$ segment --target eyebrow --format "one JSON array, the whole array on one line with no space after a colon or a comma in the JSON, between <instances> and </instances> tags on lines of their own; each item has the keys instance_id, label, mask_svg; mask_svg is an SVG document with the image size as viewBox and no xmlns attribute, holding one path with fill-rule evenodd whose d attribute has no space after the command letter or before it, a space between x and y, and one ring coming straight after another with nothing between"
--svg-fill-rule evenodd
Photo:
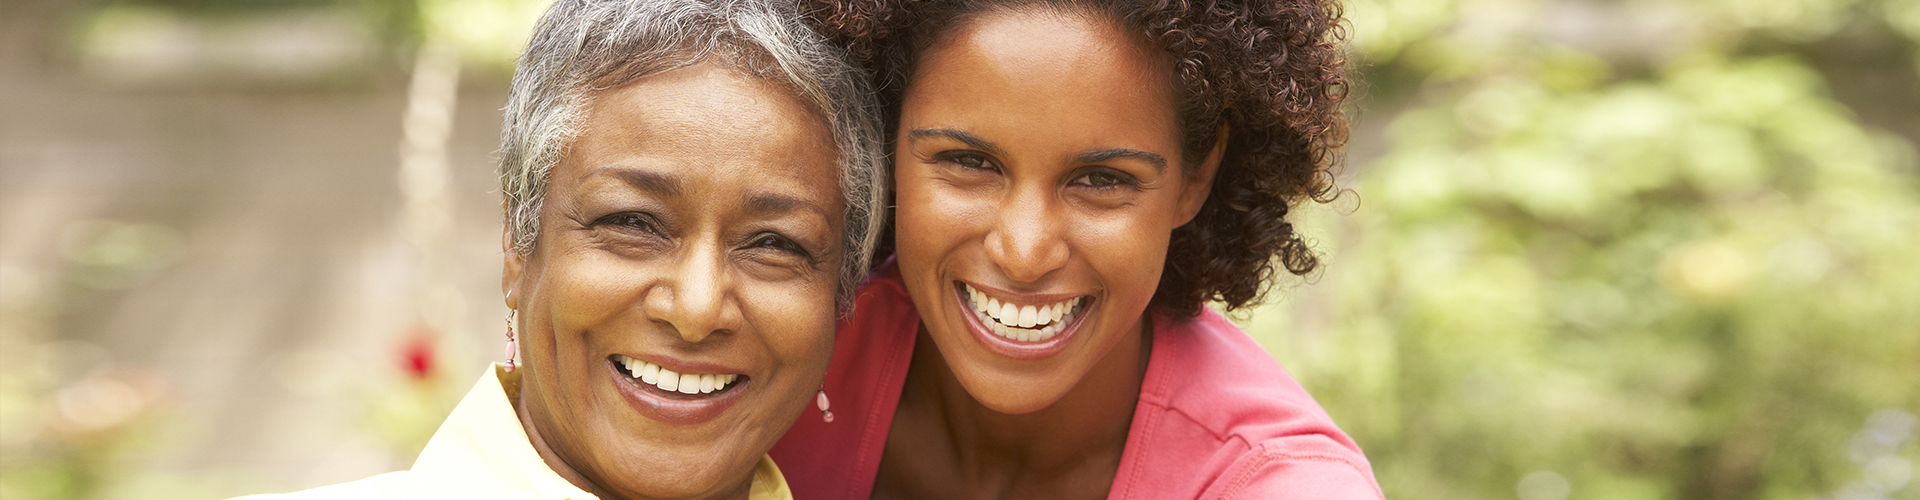
<instances>
[{"instance_id":1,"label":"eyebrow","mask_svg":"<svg viewBox=\"0 0 1920 500\"><path fill-rule=\"evenodd\" d=\"M679 178L665 174L630 169L604 168L589 175L606 175L616 178L633 187L642 191L665 197L680 197L683 193L682 183ZM776 214L801 209L816 213L824 217L829 215L825 209L818 204L805 199L768 192L752 192L743 196L743 205L749 212L757 214Z\"/></svg>"},{"instance_id":2,"label":"eyebrow","mask_svg":"<svg viewBox=\"0 0 1920 500\"><path fill-rule=\"evenodd\" d=\"M663 196L679 196L682 192L681 182L678 178L663 174L632 169L606 168L594 173L608 175L616 178L639 190Z\"/></svg>"},{"instance_id":3,"label":"eyebrow","mask_svg":"<svg viewBox=\"0 0 1920 500\"><path fill-rule=\"evenodd\" d=\"M804 209L830 219L829 215L823 207L811 201L803 199L779 194L764 192L753 192L745 196L744 205L749 213L760 214L776 214L788 212L797 209Z\"/></svg>"},{"instance_id":4,"label":"eyebrow","mask_svg":"<svg viewBox=\"0 0 1920 500\"><path fill-rule=\"evenodd\" d=\"M1116 159L1129 158L1144 161L1152 165L1157 172L1163 172L1166 168L1168 162L1163 156L1152 152L1123 148L1110 148L1080 153L1074 159L1075 163L1102 163Z\"/></svg>"},{"instance_id":5,"label":"eyebrow","mask_svg":"<svg viewBox=\"0 0 1920 500\"><path fill-rule=\"evenodd\" d=\"M1168 163L1164 156L1153 152L1124 148L1110 148L1083 152L1073 158L1074 163L1100 163L1123 158L1137 159L1149 163L1158 171L1164 172ZM996 144L963 131L943 128L912 129L907 136L914 141L925 138L946 138L964 143L971 147L995 154L1002 154L1002 149Z\"/></svg>"},{"instance_id":6,"label":"eyebrow","mask_svg":"<svg viewBox=\"0 0 1920 500\"><path fill-rule=\"evenodd\" d=\"M963 131L943 128L930 128L928 129L914 129L908 133L910 140L918 140L926 138L945 138L955 140L966 144L971 147L995 154L1002 154L1003 150L997 145L991 142Z\"/></svg>"}]
</instances>

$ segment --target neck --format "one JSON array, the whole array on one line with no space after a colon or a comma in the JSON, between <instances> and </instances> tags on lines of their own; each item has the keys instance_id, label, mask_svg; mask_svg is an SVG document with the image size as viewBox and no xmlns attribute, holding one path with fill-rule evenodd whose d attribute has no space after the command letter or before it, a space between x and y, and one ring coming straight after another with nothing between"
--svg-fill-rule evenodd
<instances>
[{"instance_id":1,"label":"neck","mask_svg":"<svg viewBox=\"0 0 1920 500\"><path fill-rule=\"evenodd\" d=\"M1117 471L1139 395L1151 348L1151 322L1144 318L1059 400L1041 410L1022 414L1001 413L981 404L961 385L923 328L916 343L913 366L928 367L927 393L946 416L945 420L962 467L994 476L988 470L1011 464L1040 478L1084 468L1103 468L1106 475Z\"/></svg>"},{"instance_id":2,"label":"neck","mask_svg":"<svg viewBox=\"0 0 1920 500\"><path fill-rule=\"evenodd\" d=\"M569 465L543 438L540 431L526 405L521 404L521 399L529 396L532 387L522 387L519 397L510 400L531 444L548 468L576 487L593 495L602 500L635 500L643 498L617 494L602 487ZM751 489L751 473L749 480L733 490L721 494L712 498L730 500L748 500Z\"/></svg>"},{"instance_id":3,"label":"neck","mask_svg":"<svg viewBox=\"0 0 1920 500\"><path fill-rule=\"evenodd\" d=\"M527 405L521 404L521 400L528 397L538 397L532 393L533 387L524 385L518 397L512 400L515 411L530 442L542 460L550 469L576 487L603 499L617 499L622 497L610 494L566 463L544 439L529 410Z\"/></svg>"}]
</instances>

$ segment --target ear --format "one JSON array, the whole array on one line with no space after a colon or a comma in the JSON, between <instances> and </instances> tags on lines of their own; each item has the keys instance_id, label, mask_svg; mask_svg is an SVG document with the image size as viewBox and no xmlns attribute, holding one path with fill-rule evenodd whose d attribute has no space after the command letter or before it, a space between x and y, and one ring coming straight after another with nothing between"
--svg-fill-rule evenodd
<instances>
[{"instance_id":1,"label":"ear","mask_svg":"<svg viewBox=\"0 0 1920 500\"><path fill-rule=\"evenodd\" d=\"M1198 164L1194 171L1187 173L1180 195L1178 218L1176 227L1185 225L1195 217L1209 197L1212 185L1227 144L1230 132L1229 124L1223 122L1218 129L1216 142L1204 160Z\"/></svg>"},{"instance_id":2,"label":"ear","mask_svg":"<svg viewBox=\"0 0 1920 500\"><path fill-rule=\"evenodd\" d=\"M514 294L523 271L526 258L514 249L509 225L503 225L502 233L503 267L502 287L505 303L508 308L518 310L517 303L520 298Z\"/></svg>"}]
</instances>

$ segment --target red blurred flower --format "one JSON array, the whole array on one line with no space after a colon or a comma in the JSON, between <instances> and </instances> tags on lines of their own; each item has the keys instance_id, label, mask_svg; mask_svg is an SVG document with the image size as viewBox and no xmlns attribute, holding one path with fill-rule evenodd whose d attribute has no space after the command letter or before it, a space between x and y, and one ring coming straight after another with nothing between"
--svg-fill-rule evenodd
<instances>
[{"instance_id":1,"label":"red blurred flower","mask_svg":"<svg viewBox=\"0 0 1920 500\"><path fill-rule=\"evenodd\" d=\"M433 375L435 367L435 347L434 336L429 328L421 327L415 327L407 336L406 340L401 345L400 354L401 368L412 378L416 380L423 380L429 378Z\"/></svg>"}]
</instances>

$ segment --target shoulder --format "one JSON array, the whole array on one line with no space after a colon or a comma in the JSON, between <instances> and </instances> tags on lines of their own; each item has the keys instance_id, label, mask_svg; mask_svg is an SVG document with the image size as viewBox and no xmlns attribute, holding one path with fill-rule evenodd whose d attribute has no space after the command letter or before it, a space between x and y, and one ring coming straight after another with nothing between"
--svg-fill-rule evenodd
<instances>
[{"instance_id":1,"label":"shoulder","mask_svg":"<svg viewBox=\"0 0 1920 500\"><path fill-rule=\"evenodd\" d=\"M896 260L889 258L867 276L855 291L855 306L851 316L842 319L840 328L843 332L851 327L890 325L908 320L918 324L918 314L905 288Z\"/></svg>"},{"instance_id":2,"label":"shoulder","mask_svg":"<svg viewBox=\"0 0 1920 500\"><path fill-rule=\"evenodd\" d=\"M1379 498L1379 492L1364 454L1307 392L1258 343L1218 313L1209 309L1192 318L1155 318L1153 347L1120 478L1132 483L1116 483L1117 490L1138 492L1141 499L1171 496L1213 498Z\"/></svg>"},{"instance_id":3,"label":"shoulder","mask_svg":"<svg viewBox=\"0 0 1920 500\"><path fill-rule=\"evenodd\" d=\"M1156 318L1150 366L1142 388L1141 403L1157 405L1182 414L1221 437L1234 436L1249 442L1259 442L1270 438L1306 434L1333 436L1337 442L1350 443L1312 396L1250 336L1212 309L1204 309L1196 318ZM1347 446L1357 452L1357 446Z\"/></svg>"},{"instance_id":4,"label":"shoulder","mask_svg":"<svg viewBox=\"0 0 1920 500\"><path fill-rule=\"evenodd\" d=\"M1366 460L1358 453L1323 435L1304 435L1274 438L1254 445L1247 452L1240 454L1214 482L1207 487L1201 498L1372 500L1383 498Z\"/></svg>"},{"instance_id":5,"label":"shoulder","mask_svg":"<svg viewBox=\"0 0 1920 500\"><path fill-rule=\"evenodd\" d=\"M855 292L855 306L850 316L841 318L836 325L835 349L828 383L832 384L834 376L850 370L861 372L886 369L892 365L887 362L911 350L911 342L921 320L914 304L905 289L896 261L889 259L867 277ZM871 376L864 373L859 375L844 373L848 376Z\"/></svg>"}]
</instances>

